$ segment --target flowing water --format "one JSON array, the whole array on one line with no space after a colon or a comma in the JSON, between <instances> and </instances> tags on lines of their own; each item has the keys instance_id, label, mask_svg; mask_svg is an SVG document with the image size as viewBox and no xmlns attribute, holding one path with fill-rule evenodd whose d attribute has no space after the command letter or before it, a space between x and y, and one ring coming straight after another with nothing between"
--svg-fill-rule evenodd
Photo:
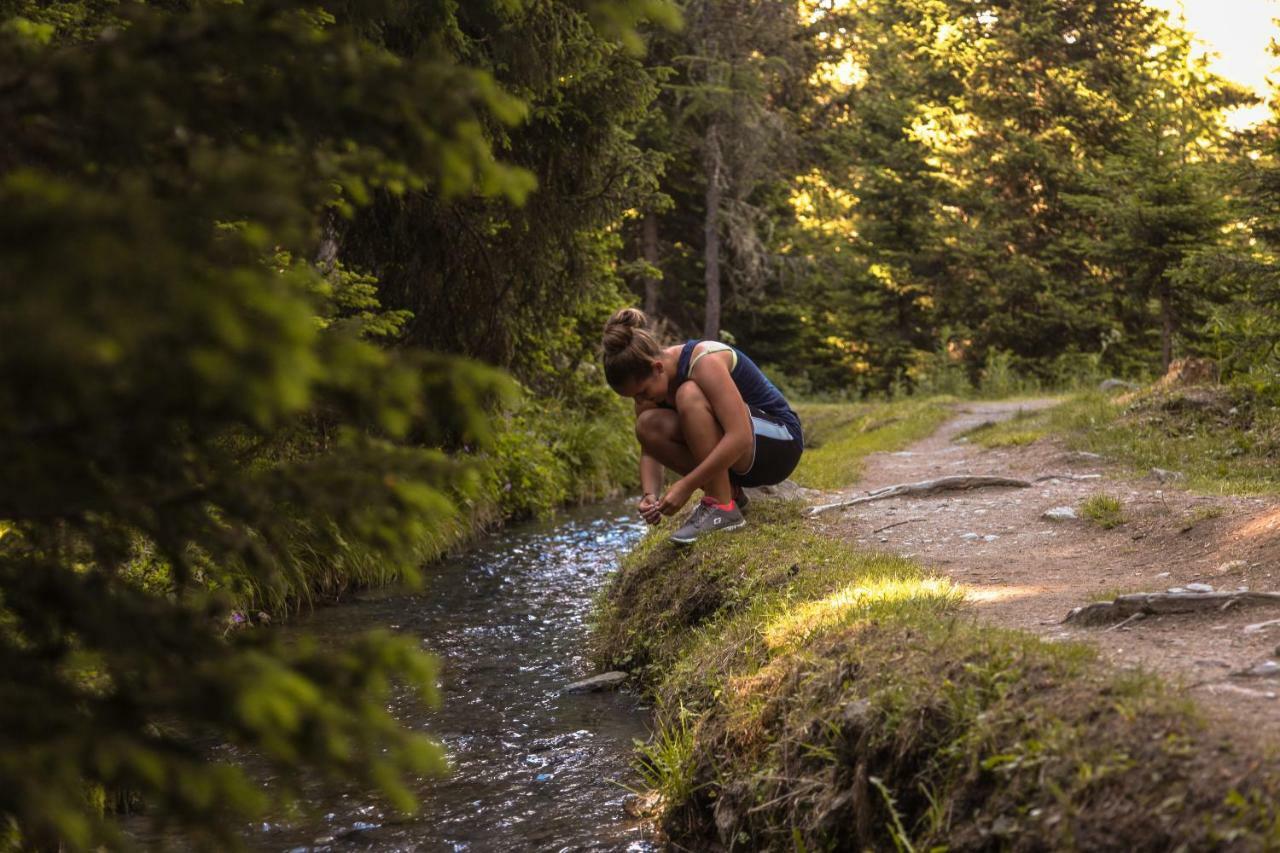
<instances>
[{"instance_id":1,"label":"flowing water","mask_svg":"<svg viewBox=\"0 0 1280 853\"><path fill-rule=\"evenodd\" d=\"M452 764L450 777L418 784L422 809L411 819L385 814L373 795L329 795L318 803L317 817L303 822L266 823L252 830L248 841L253 849L359 851L653 850L646 825L626 816L621 803L636 780L630 767L633 739L645 737L647 715L636 697L625 693L566 695L560 688L591 673L584 656L591 602L620 556L644 533L632 512L615 504L574 511L552 523L516 527L487 538L483 545L432 570L426 588L418 593L382 595L314 612L301 626L322 641L338 642L364 629L385 628L416 637L443 661L442 708L428 711L407 701L393 706L404 725L430 734L445 744Z\"/></svg>"}]
</instances>

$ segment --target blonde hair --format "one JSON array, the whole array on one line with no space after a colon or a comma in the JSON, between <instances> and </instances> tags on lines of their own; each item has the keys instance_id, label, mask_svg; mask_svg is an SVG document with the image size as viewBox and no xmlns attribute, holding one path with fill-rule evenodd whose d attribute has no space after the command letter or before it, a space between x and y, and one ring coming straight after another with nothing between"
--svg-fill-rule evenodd
<instances>
[{"instance_id":1,"label":"blonde hair","mask_svg":"<svg viewBox=\"0 0 1280 853\"><path fill-rule=\"evenodd\" d=\"M628 382L645 378L652 370L652 363L661 358L662 347L647 329L648 319L644 312L635 308L625 308L616 312L605 324L603 336L603 361L606 380L613 389L618 390Z\"/></svg>"}]
</instances>

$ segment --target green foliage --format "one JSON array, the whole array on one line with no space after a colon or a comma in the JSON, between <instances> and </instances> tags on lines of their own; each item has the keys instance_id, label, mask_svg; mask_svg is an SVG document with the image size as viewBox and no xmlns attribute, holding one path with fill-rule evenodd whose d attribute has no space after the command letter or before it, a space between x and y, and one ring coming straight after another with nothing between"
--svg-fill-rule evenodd
<instances>
[{"instance_id":1,"label":"green foliage","mask_svg":"<svg viewBox=\"0 0 1280 853\"><path fill-rule=\"evenodd\" d=\"M947 330L943 329L942 335L944 343L935 351L930 353L918 352L915 361L907 370L906 375L911 382L913 391L921 396L940 395L963 397L973 394L974 387L962 358L961 351Z\"/></svg>"},{"instance_id":2,"label":"green foliage","mask_svg":"<svg viewBox=\"0 0 1280 853\"><path fill-rule=\"evenodd\" d=\"M774 226L785 215L786 187L800 167L806 127L800 110L808 97L805 82L817 58L802 6L788 0L758 0L749 4L728 0L693 0L682 4L685 25L679 32L654 32L650 39L649 63L660 86L659 95L641 131L640 140L662 155L665 167L655 195L645 200L627 224L629 256L635 259L633 281L642 286L652 265L661 272L655 292L646 295L646 308L665 317L678 334L700 334L711 324L717 337L722 330L744 343L756 361L777 362L790 342L776 332L771 295L765 292L777 275L780 248ZM788 372L801 376L809 365L798 359L786 359ZM796 320L792 304L783 307Z\"/></svg>"},{"instance_id":3,"label":"green foliage","mask_svg":"<svg viewBox=\"0 0 1280 853\"><path fill-rule=\"evenodd\" d=\"M1041 382L1016 369L1013 353L992 349L988 352L979 376L978 391L981 396L994 399L1001 399L1032 394L1042 390Z\"/></svg>"},{"instance_id":4,"label":"green foliage","mask_svg":"<svg viewBox=\"0 0 1280 853\"><path fill-rule=\"evenodd\" d=\"M508 155L507 134L541 120L523 92L499 85L493 69L462 50L464 15L455 3L307 5L284 0L239 3L7 2L0 11L0 291L6 306L0 324L0 516L0 820L29 848L99 849L127 844L98 791L141 800L157 821L186 827L195 846L237 848L243 820L298 794L300 775L379 788L398 811L413 808L403 777L441 771L441 751L427 737L401 729L386 710L393 689L434 701L435 664L407 639L373 633L336 648L228 628L234 604L269 602L357 579L415 578L418 566L467 529L458 508L484 500L484 463L435 448L493 449L490 415L513 400L514 385L494 370L456 357L376 346L411 329L406 308L374 299L382 265L326 250L344 221L375 203L429 196L438 204L511 207L529 199L537 169ZM212 759L203 745L221 740L249 749L271 768L271 787L254 786L240 769ZM613 464L585 464L583 436L565 428L556 439L585 469L570 482L600 489ZM621 27L654 3L596 4L590 12ZM592 45L626 71L634 61L599 39ZM546 2L529 8L579 21L576 8ZM581 139L585 127L555 115L569 139ZM535 52L523 70L557 73ZM599 261L611 246L605 235L590 243ZM633 93L646 90L642 74L625 75Z\"/></svg>"},{"instance_id":5,"label":"green foliage","mask_svg":"<svg viewBox=\"0 0 1280 853\"><path fill-rule=\"evenodd\" d=\"M1274 118L1249 140L1254 158L1241 158L1231 176L1237 189L1231 200L1237 226L1225 244L1206 248L1186 260L1175 279L1181 287L1202 288L1209 284L1225 290L1231 296L1212 309L1202 352L1218 359L1224 379L1274 403L1280 403L1280 319L1273 307L1280 299L1280 220L1276 214L1276 201L1280 196L1280 127Z\"/></svg>"},{"instance_id":6,"label":"green foliage","mask_svg":"<svg viewBox=\"0 0 1280 853\"><path fill-rule=\"evenodd\" d=\"M805 138L791 147L789 179L774 184L759 208L769 227L772 265L762 283L731 308L726 324L755 356L821 391L959 393L994 383L994 394L1020 393L1038 385L1071 388L1100 373L1138 376L1161 371L1166 358L1205 348L1204 319L1231 310L1231 285L1209 274L1183 275L1187 259L1225 244L1228 219L1222 163L1232 157L1223 112L1249 97L1208 71L1186 32L1140 1L1013 2L985 11L952 0L876 0L843 11L817 6L812 11L806 84L789 88L792 111L805 120ZM688 237L681 236L662 264L668 281L694 280ZM684 329L699 289L690 286L682 304L663 302L668 315ZM674 195L678 202L664 220L676 221L698 210L698 200ZM749 297L767 293L767 307ZM1258 302L1243 313L1256 318Z\"/></svg>"},{"instance_id":7,"label":"green foliage","mask_svg":"<svg viewBox=\"0 0 1280 853\"><path fill-rule=\"evenodd\" d=\"M639 454L634 437L633 412L619 397L609 401L607 408L595 414L576 411L557 401L545 399L533 400L501 418L492 452L484 457L486 494L504 518L545 517L565 503L599 499L613 494L620 487L636 483Z\"/></svg>"},{"instance_id":8,"label":"green foliage","mask_svg":"<svg viewBox=\"0 0 1280 853\"><path fill-rule=\"evenodd\" d=\"M508 369L535 394L562 397L575 392L580 364L593 361L602 323L621 303L615 261L619 243L616 227L628 210L642 206L655 189L660 157L637 146L634 136L657 92L655 81L636 56L592 25L593 17L620 23L643 8L668 8L651 0L624 4L537 1L452 4L447 60L472 67L526 105L526 119L515 126L489 120L477 124L476 133L539 187L526 197L454 198L431 186L375 190L370 205L351 219L336 222L334 238L344 261L377 274L382 304L413 313L402 332L404 341L441 351L465 354ZM416 4L393 4L376 19L378 40L405 62L434 48L440 33L418 25Z\"/></svg>"},{"instance_id":9,"label":"green foliage","mask_svg":"<svg viewBox=\"0 0 1280 853\"><path fill-rule=\"evenodd\" d=\"M682 707L658 713L658 725L648 741L637 741L635 767L647 789L658 792L664 800L671 802L686 801L694 792L692 780L694 772L693 762L696 757L692 714Z\"/></svg>"},{"instance_id":10,"label":"green foliage","mask_svg":"<svg viewBox=\"0 0 1280 853\"><path fill-rule=\"evenodd\" d=\"M1091 496L1083 501L1080 506L1082 516L1100 527L1104 529L1112 529L1123 524L1127 520L1124 515L1122 502L1117 496L1099 493Z\"/></svg>"},{"instance_id":11,"label":"green foliage","mask_svg":"<svg viewBox=\"0 0 1280 853\"><path fill-rule=\"evenodd\" d=\"M1207 505L1209 506L1198 507L1182 519L1180 532L1184 533L1189 532L1197 525L1203 522L1222 517L1226 514L1226 508L1216 505Z\"/></svg>"}]
</instances>

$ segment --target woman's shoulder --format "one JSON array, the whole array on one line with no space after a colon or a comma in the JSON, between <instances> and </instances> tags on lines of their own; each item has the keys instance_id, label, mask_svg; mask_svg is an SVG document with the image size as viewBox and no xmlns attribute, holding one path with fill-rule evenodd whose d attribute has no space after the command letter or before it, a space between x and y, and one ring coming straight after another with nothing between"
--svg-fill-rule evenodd
<instances>
[{"instance_id":1,"label":"woman's shoulder","mask_svg":"<svg viewBox=\"0 0 1280 853\"><path fill-rule=\"evenodd\" d=\"M733 347L723 342L711 340L689 341L692 346L690 353L688 373L692 376L696 366L705 363L719 362L723 364L727 371L731 373L738 365L738 353ZM705 376L705 370L697 372Z\"/></svg>"},{"instance_id":2,"label":"woman's shoulder","mask_svg":"<svg viewBox=\"0 0 1280 853\"><path fill-rule=\"evenodd\" d=\"M733 351L734 347L727 343L718 340L702 339L687 341L683 346L688 346L693 345L691 351L693 355L699 355L705 352L726 352Z\"/></svg>"}]
</instances>

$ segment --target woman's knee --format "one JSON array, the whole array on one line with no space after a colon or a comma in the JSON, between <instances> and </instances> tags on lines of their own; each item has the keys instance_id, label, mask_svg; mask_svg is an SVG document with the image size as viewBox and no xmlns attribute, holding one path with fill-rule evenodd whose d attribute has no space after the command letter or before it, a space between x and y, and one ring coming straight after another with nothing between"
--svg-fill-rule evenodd
<instances>
[{"instance_id":1,"label":"woman's knee","mask_svg":"<svg viewBox=\"0 0 1280 853\"><path fill-rule=\"evenodd\" d=\"M681 415L700 410L711 411L711 405L704 392L695 382L687 381L680 385L676 392L675 400L677 410Z\"/></svg>"},{"instance_id":2,"label":"woman's knee","mask_svg":"<svg viewBox=\"0 0 1280 853\"><path fill-rule=\"evenodd\" d=\"M650 409L639 414L636 419L635 426L635 435L643 447L679 439L678 425L674 413L669 410L657 409Z\"/></svg>"}]
</instances>

